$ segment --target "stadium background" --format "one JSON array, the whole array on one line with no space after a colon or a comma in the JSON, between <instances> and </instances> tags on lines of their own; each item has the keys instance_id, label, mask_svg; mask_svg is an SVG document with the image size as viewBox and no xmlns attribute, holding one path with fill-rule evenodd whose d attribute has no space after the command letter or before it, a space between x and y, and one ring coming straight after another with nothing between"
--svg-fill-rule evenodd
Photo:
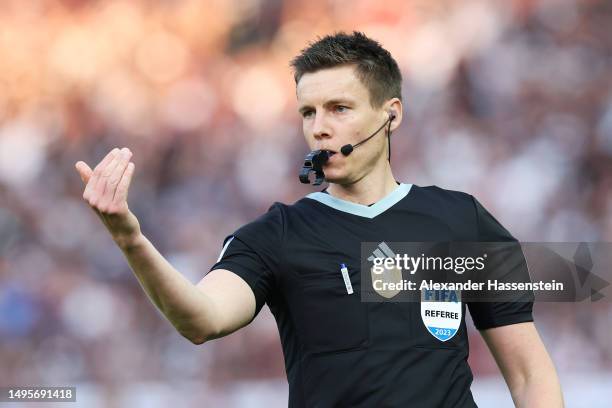
<instances>
[{"instance_id":1,"label":"stadium background","mask_svg":"<svg viewBox=\"0 0 612 408\"><path fill-rule=\"evenodd\" d=\"M266 210L273 201L292 202L312 190L297 183L297 171L306 150L295 102L295 89L288 61L314 37L338 30L361 30L379 41L396 57L404 76L405 121L393 137L393 166L399 180L422 185L433 184L472 193L522 241L612 241L612 2L602 0L532 1L348 1L276 0L154 1L2 0L0 12L0 385L76 385L80 407L284 406L287 389L275 323L266 307L252 325L226 338L197 347L180 337L151 305L102 225L81 199L82 187L73 165L79 159L95 164L113 146L129 146L137 166L129 201L145 233L176 268L196 283L217 257L224 236ZM596 304L536 304L538 326L560 374L568 406L607 406L612 375L612 305L609 301ZM474 394L481 406L512 406L504 383L480 337L472 331L471 363L476 376Z\"/></svg>"}]
</instances>

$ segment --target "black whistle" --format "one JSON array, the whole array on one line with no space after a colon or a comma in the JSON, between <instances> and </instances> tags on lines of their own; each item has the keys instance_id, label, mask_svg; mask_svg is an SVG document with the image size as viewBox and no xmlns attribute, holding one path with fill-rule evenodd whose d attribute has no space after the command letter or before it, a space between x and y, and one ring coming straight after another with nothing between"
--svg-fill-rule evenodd
<instances>
[{"instance_id":1,"label":"black whistle","mask_svg":"<svg viewBox=\"0 0 612 408\"><path fill-rule=\"evenodd\" d=\"M304 163L299 175L300 181L305 184L311 184L310 174L314 172L315 176L314 180L312 182L313 185L320 185L324 181L325 177L322 167L329 160L330 152L326 150L317 150L309 152L305 157Z\"/></svg>"}]
</instances>

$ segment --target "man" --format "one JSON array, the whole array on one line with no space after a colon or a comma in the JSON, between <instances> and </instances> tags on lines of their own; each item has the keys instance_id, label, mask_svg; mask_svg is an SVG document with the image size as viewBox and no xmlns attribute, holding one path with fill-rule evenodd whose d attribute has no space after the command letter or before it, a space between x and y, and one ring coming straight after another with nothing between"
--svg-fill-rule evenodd
<instances>
[{"instance_id":1,"label":"man","mask_svg":"<svg viewBox=\"0 0 612 408\"><path fill-rule=\"evenodd\" d=\"M129 149L112 150L93 171L83 162L75 164L86 186L83 197L103 220L150 298L182 335L197 344L226 335L250 323L266 302L277 320L289 384L289 406L414 407L475 407L470 390L472 375L467 362L468 348L463 305L460 310L462 320L456 335L444 342L429 334L420 319L419 303L369 303L360 301L360 246L362 242L487 241L514 241L510 234L469 194L395 182L390 165L390 135L402 121L401 75L396 62L378 43L357 32L350 35L340 33L317 40L293 60L298 102L306 140L311 149L329 151L332 155L322 168L329 188L303 198L292 205L274 204L266 214L236 231L225 240L219 260L195 287L173 268L141 233L137 219L128 209L127 194L134 168ZM555 369L534 327L530 303L482 303L467 304L474 321L488 344L504 376L517 407L560 407L563 403ZM349 153L343 146L354 146Z\"/></svg>"}]
</instances>

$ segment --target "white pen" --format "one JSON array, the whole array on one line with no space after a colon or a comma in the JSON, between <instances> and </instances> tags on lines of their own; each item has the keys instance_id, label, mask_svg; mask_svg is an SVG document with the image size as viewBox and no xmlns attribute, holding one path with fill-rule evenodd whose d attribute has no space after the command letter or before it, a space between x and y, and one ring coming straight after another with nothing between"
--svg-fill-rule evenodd
<instances>
[{"instance_id":1,"label":"white pen","mask_svg":"<svg viewBox=\"0 0 612 408\"><path fill-rule=\"evenodd\" d=\"M341 264L341 271L345 285L347 292L349 295L353 293L353 290L349 275L348 270L345 264Z\"/></svg>"}]
</instances>

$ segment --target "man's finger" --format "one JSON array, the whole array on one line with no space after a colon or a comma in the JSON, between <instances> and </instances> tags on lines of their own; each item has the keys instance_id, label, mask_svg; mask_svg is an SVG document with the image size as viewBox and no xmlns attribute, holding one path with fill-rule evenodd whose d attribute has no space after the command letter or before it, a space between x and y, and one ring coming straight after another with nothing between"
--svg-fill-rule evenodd
<instances>
[{"instance_id":1,"label":"man's finger","mask_svg":"<svg viewBox=\"0 0 612 408\"><path fill-rule=\"evenodd\" d=\"M119 151L120 150L116 148L110 151L99 164L95 167L91 176L88 182L83 196L86 200L90 200L94 193L97 182L100 176L100 172L106 167Z\"/></svg>"},{"instance_id":2,"label":"man's finger","mask_svg":"<svg viewBox=\"0 0 612 408\"><path fill-rule=\"evenodd\" d=\"M103 197L105 193L107 187L107 183L109 178L116 168L121 161L122 157L122 153L128 149L123 149L119 150L105 167L101 169L96 185L94 186L94 190L95 194L99 197ZM113 193L111 191L111 198Z\"/></svg>"},{"instance_id":3,"label":"man's finger","mask_svg":"<svg viewBox=\"0 0 612 408\"><path fill-rule=\"evenodd\" d=\"M127 155L131 154L130 150L126 147L125 147L116 153L111 161L101 172L97 182L94 188L94 192L99 202L104 202L107 204L113 201L114 187L109 185L110 178L121 165L124 160L126 165L129 160L124 159ZM124 169L121 169L121 173L117 177L118 181L122 174ZM109 198L105 196L110 195Z\"/></svg>"},{"instance_id":4,"label":"man's finger","mask_svg":"<svg viewBox=\"0 0 612 408\"><path fill-rule=\"evenodd\" d=\"M80 177L84 184L87 184L90 178L93 171L92 170L86 163L82 161L78 161L75 165L75 167Z\"/></svg>"},{"instance_id":5,"label":"man's finger","mask_svg":"<svg viewBox=\"0 0 612 408\"><path fill-rule=\"evenodd\" d=\"M121 206L123 202L127 202L128 192L132 177L134 173L135 167L134 163L130 162L127 167L117 187L113 200L113 205Z\"/></svg>"},{"instance_id":6,"label":"man's finger","mask_svg":"<svg viewBox=\"0 0 612 408\"><path fill-rule=\"evenodd\" d=\"M114 196L118 185L129 163L132 153L126 148L124 148L114 161L118 161L111 173L107 176L103 175L101 181L104 181L104 191L101 196L99 204L99 209L103 212L110 210L112 206ZM114 165L111 163L108 167L110 168Z\"/></svg>"}]
</instances>

